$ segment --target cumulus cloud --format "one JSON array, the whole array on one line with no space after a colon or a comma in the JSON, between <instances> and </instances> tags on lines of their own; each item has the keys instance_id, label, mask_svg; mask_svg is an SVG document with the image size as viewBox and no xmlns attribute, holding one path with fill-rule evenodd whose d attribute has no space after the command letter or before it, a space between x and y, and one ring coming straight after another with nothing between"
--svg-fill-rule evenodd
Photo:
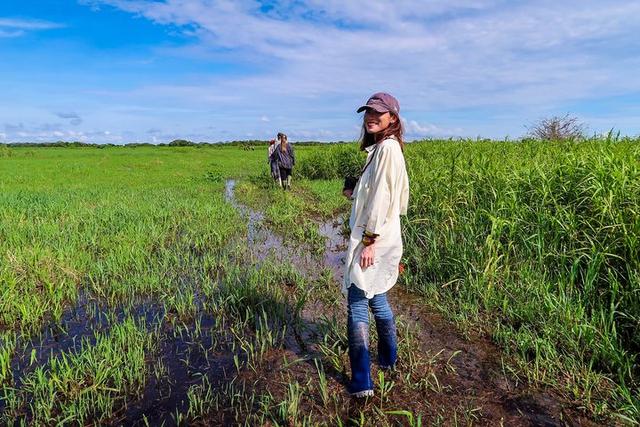
<instances>
[{"instance_id":1,"label":"cumulus cloud","mask_svg":"<svg viewBox=\"0 0 640 427\"><path fill-rule=\"evenodd\" d=\"M157 23L175 25L196 36L199 44L215 50L232 49L239 55L271 61L286 61L287 66L273 73L226 81L228 88L255 89L260 93L270 90L312 97L324 92L360 94L382 87L389 87L413 103L454 107L508 102L521 104L523 95L530 101L550 102L593 95L604 90L621 92L630 88L640 89L640 82L629 75L629 65L640 65L640 60L631 55L607 63L602 61L603 52L591 50L589 43L611 42L610 47L633 41L624 39L640 28L639 21L635 18L640 12L640 3L620 1L585 1L515 3L504 1L442 1L428 2L404 1L377 3L360 0L351 2L315 0L304 2L274 1L269 13L260 13L261 3L253 1L183 1L105 0L99 1L141 15Z\"/></svg>"},{"instance_id":2,"label":"cumulus cloud","mask_svg":"<svg viewBox=\"0 0 640 427\"><path fill-rule=\"evenodd\" d=\"M163 52L249 64L264 63L266 67L236 76L213 75L199 79L198 83L153 85L135 88L129 95L133 97L202 106L225 105L229 113L248 118L256 113L254 106L276 97L283 101L280 111L291 124L310 113L330 117L346 114L373 92L380 90L392 92L399 98L410 127L418 134L449 132L442 129L423 129L410 123L424 123L429 112L465 109L539 110L580 100L640 91L640 80L634 75L640 64L634 34L640 31L640 3L615 0L512 2L505 0L439 0L427 2L404 0L389 2L314 0L298 2L275 0L266 4L252 0L227 1L194 0L85 0L92 6L108 5L143 17L158 24L167 25L193 39L192 44Z\"/></svg>"},{"instance_id":3,"label":"cumulus cloud","mask_svg":"<svg viewBox=\"0 0 640 427\"><path fill-rule=\"evenodd\" d=\"M390 2L323 0L269 0L80 0L98 13L113 8L141 17L181 35L178 43L164 43L153 51L160 58L175 55L187 61L192 58L231 66L194 75L180 74L147 80L153 83L105 86L91 92L91 101L99 105L100 115L85 116L86 122L97 123L125 140L132 138L163 141L179 138L198 140L237 139L248 133L269 139L276 129L300 139L356 139L359 133L358 117L353 110L375 91L386 90L399 97L407 131L413 137L486 133L510 132L554 109L564 112L572 102L640 92L640 80L636 75L640 60L636 35L640 30L640 3L620 0L584 0L517 2L505 0L398 0ZM78 104L54 104L57 117L65 125L51 131L28 124L22 131L5 132L10 138L18 132L64 132L64 126L87 124L72 109L92 110ZM0 35L57 28L60 24L0 18ZM25 119L16 112L4 120L18 122ZM92 137L104 138L97 129Z\"/></svg>"},{"instance_id":4,"label":"cumulus cloud","mask_svg":"<svg viewBox=\"0 0 640 427\"><path fill-rule=\"evenodd\" d=\"M447 129L430 123L422 124L419 123L415 120L403 120L403 124L406 137L409 139L431 137L442 137L459 136L465 133L461 128Z\"/></svg>"}]
</instances>

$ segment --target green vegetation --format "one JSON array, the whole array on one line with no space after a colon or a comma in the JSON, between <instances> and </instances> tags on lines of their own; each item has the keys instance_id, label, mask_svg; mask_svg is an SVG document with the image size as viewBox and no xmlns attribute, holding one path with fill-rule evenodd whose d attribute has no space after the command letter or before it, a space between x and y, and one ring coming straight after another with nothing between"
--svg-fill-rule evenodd
<instances>
[{"instance_id":1,"label":"green vegetation","mask_svg":"<svg viewBox=\"0 0 640 427\"><path fill-rule=\"evenodd\" d=\"M640 149L638 141L595 140L580 143L436 141L407 145L406 155L411 185L410 212L404 224L405 258L408 274L404 275L404 285L420 293L462 324L485 327L506 348L518 354L522 369L531 381L561 385L597 412L607 412L613 406L631 417L640 416L638 355L640 351ZM303 165L300 170L311 170L311 176L334 177L336 164L346 159L344 146L323 151L323 162L330 170L319 171Z\"/></svg>"},{"instance_id":2,"label":"green vegetation","mask_svg":"<svg viewBox=\"0 0 640 427\"><path fill-rule=\"evenodd\" d=\"M514 386L502 395L535 394L535 387L546 385L577 406L565 416L588 415L603 423L629 422L640 417L638 368L640 308L640 148L638 141L613 138L577 143L458 141L429 141L407 145L405 152L411 183L410 211L404 222L405 270L398 288L411 290L397 306L401 369L392 373L373 371L377 395L363 403L351 401L343 390L348 371L343 300L329 266L324 264L325 239L319 225L345 216L351 204L340 195L344 175L357 175L365 158L355 144L299 146L292 193L276 189L268 176L265 147L224 146L94 147L0 147L0 425L162 423L150 418L158 401L175 410L161 419L180 424L313 425L458 425L507 423L527 415L483 399L481 386L499 394L496 377L508 384L532 384L532 390ZM489 334L506 354L486 356L503 371L486 376L473 373L486 363L469 359L478 331ZM435 307L470 337L468 345L450 335L432 343L428 307ZM235 179L235 203L225 200L225 181ZM255 218L233 205L238 202L264 214Z\"/></svg>"}]
</instances>

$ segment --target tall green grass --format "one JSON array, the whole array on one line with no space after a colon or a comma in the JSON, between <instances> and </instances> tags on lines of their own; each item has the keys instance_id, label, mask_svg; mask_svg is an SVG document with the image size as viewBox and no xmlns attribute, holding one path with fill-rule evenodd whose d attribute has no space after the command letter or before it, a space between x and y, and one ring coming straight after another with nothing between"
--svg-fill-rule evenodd
<instances>
[{"instance_id":1,"label":"tall green grass","mask_svg":"<svg viewBox=\"0 0 640 427\"><path fill-rule=\"evenodd\" d=\"M640 417L638 354L640 349L640 147L637 141L594 140L580 143L439 141L428 141L407 145L405 153L410 179L411 196L409 214L404 223L405 261L408 273L404 277L405 285L420 292L464 322L488 325L496 340L517 354L531 379L543 383L562 383L596 412L610 410L612 405L627 416ZM354 147L330 147L305 159L299 170L309 172L309 177L332 178L350 173L357 165L341 166L342 162L361 162ZM329 169L319 172L318 165Z\"/></svg>"},{"instance_id":2,"label":"tall green grass","mask_svg":"<svg viewBox=\"0 0 640 427\"><path fill-rule=\"evenodd\" d=\"M139 295L161 294L174 287L180 275L212 260L233 234L241 232L245 225L236 210L224 201L222 191L224 176L243 174L245 169L233 167L246 154L237 149L213 148L205 150L190 148L158 150L152 149L113 148L109 149L10 149L12 155L0 159L0 327L19 329L26 333L36 332L47 318L60 319L65 311L77 298L79 289L110 302L128 301Z\"/></svg>"},{"instance_id":3,"label":"tall green grass","mask_svg":"<svg viewBox=\"0 0 640 427\"><path fill-rule=\"evenodd\" d=\"M151 376L160 378L174 373L156 356L164 341L183 336L208 359L223 354L235 365L238 377L263 370L303 321L301 314L313 285L322 301L335 301L330 282L309 283L291 265L253 264L245 241L246 222L223 198L223 179L253 176L261 167L266 175L266 152L220 147L201 148L5 149L0 154L0 399L4 420L23 417L45 424L60 422L115 422L129 403L136 401ZM602 141L579 144L458 142L428 142L407 145L406 156L411 182L411 205L404 229L406 273L403 282L461 322L487 327L499 343L519 356L522 371L541 384L558 384L594 412L606 413L612 408L630 418L638 416L638 259L639 153L637 141ZM347 207L339 192L339 179L360 171L364 158L355 145L300 147L292 194L261 186L238 183L238 196L247 203L266 200L260 207L275 230L291 234L293 242L315 242L319 237L314 219L326 220ZM258 396L240 380L231 380L216 393L206 381L188 391L189 417L196 418L219 406L233 409L236 422L255 412L278 423L308 420L298 409L316 386L301 383L286 371L279 374L288 389L280 401L267 392ZM44 324L56 325L81 296L99 301L110 319L108 328L71 349L43 355L25 355ZM324 365L340 372L345 368L344 330L333 320L320 348ZM128 316L137 304L150 302L159 308L151 324L139 324ZM437 379L412 377L411 384L427 389L441 389ZM340 413L337 395L320 390L318 395L335 403L335 412L321 413L328 418ZM410 365L418 362L409 345L401 350ZM309 364L312 373L322 381L324 368ZM103 406L92 412L88 397ZM215 319L210 326L203 325L203 316ZM393 383L380 379L388 393ZM124 319L115 313L125 305ZM21 375L14 367L29 366ZM176 411L176 424L185 415Z\"/></svg>"}]
</instances>

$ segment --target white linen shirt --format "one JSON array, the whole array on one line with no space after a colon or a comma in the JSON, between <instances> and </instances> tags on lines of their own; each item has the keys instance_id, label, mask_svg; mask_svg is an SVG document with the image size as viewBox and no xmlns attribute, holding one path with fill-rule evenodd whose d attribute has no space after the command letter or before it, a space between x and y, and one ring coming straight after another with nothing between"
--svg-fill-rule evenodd
<instances>
[{"instance_id":1,"label":"white linen shirt","mask_svg":"<svg viewBox=\"0 0 640 427\"><path fill-rule=\"evenodd\" d=\"M345 262L345 269L342 290L346 296L348 287L352 284L363 290L367 298L386 292L394 286L398 277L398 269L403 250L400 222L400 215L406 215L409 195L408 178L403 154L399 142L393 138L388 138L365 149L368 153L366 167L355 188L350 219L351 232ZM375 252L373 264L363 270L360 265L360 257L363 249L362 238L365 230L379 235L375 241Z\"/></svg>"}]
</instances>

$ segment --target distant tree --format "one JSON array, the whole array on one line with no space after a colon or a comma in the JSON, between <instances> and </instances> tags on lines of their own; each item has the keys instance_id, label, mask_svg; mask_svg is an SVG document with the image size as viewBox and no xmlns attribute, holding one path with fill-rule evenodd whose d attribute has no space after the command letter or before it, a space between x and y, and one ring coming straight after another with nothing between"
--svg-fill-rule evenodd
<instances>
[{"instance_id":1,"label":"distant tree","mask_svg":"<svg viewBox=\"0 0 640 427\"><path fill-rule=\"evenodd\" d=\"M191 146L196 145L192 142L187 140L180 139L176 139L178 140L174 140L169 143L169 146Z\"/></svg>"},{"instance_id":2,"label":"distant tree","mask_svg":"<svg viewBox=\"0 0 640 427\"><path fill-rule=\"evenodd\" d=\"M569 114L562 116L556 116L541 119L529 127L527 127L530 137L541 140L558 141L573 140L585 138L586 126L578 120L578 118Z\"/></svg>"}]
</instances>

